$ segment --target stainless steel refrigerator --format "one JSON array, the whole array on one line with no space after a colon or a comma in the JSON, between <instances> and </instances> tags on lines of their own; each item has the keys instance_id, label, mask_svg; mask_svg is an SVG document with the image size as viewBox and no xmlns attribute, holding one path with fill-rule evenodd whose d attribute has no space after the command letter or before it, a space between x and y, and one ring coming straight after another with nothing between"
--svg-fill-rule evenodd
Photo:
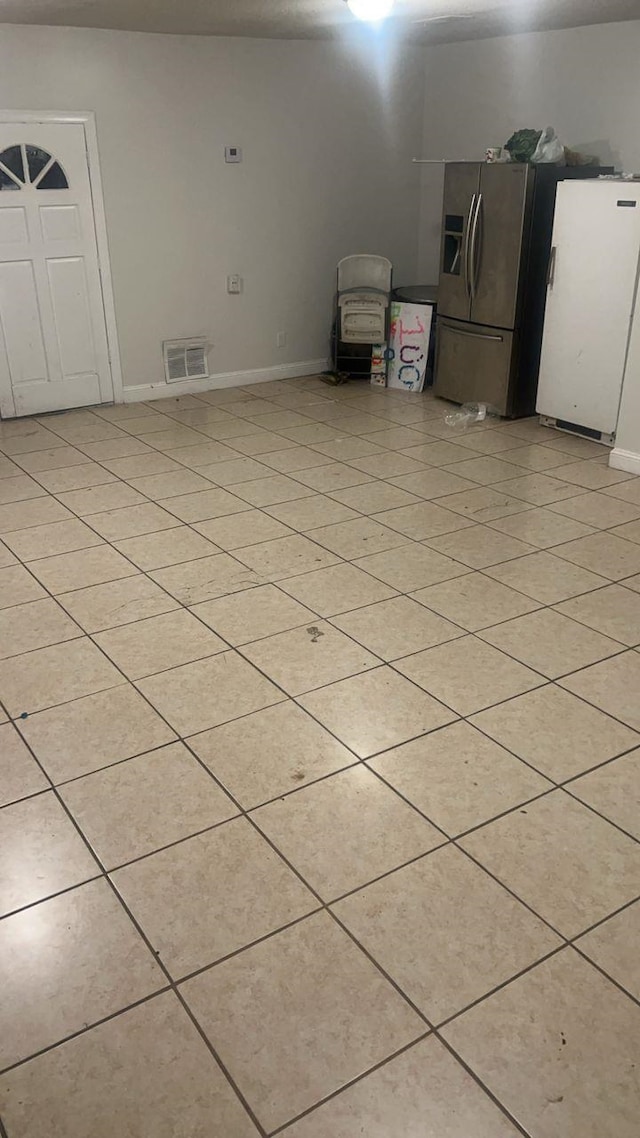
<instances>
[{"instance_id":1,"label":"stainless steel refrigerator","mask_svg":"<svg viewBox=\"0 0 640 1138\"><path fill-rule=\"evenodd\" d=\"M446 164L439 287L435 392L454 402L482 401L491 404L507 417L534 413L544 315L546 285L557 183L562 179L593 177L609 169L589 167L563 167L469 162Z\"/></svg>"}]
</instances>

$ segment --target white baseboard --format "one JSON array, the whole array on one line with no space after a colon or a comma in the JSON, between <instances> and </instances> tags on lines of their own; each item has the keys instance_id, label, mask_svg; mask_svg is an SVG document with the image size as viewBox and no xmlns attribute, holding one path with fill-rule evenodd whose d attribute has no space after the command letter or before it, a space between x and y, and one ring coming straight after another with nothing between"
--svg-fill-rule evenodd
<instances>
[{"instance_id":1,"label":"white baseboard","mask_svg":"<svg viewBox=\"0 0 640 1138\"><path fill-rule=\"evenodd\" d=\"M123 402L127 403L167 397L175 397L190 394L196 394L213 390L279 380L291 379L319 373L326 369L328 364L326 359L317 359L268 368L219 374L203 379L188 379L170 383L162 381L123 387Z\"/></svg>"},{"instance_id":2,"label":"white baseboard","mask_svg":"<svg viewBox=\"0 0 640 1138\"><path fill-rule=\"evenodd\" d=\"M609 464L610 467L628 472L632 474L640 476L640 454L626 450L616 448L610 453Z\"/></svg>"}]
</instances>

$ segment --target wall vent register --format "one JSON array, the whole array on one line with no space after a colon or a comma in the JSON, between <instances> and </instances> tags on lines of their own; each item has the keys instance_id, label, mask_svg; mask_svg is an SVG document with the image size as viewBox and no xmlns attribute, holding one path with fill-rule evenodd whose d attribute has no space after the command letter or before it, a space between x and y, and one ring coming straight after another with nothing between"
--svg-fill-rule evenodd
<instances>
[{"instance_id":1,"label":"wall vent register","mask_svg":"<svg viewBox=\"0 0 640 1138\"><path fill-rule=\"evenodd\" d=\"M61 165L50 153L38 146L23 143L11 145L0 152L0 191L20 191L30 187L39 190L65 190L69 188L67 177Z\"/></svg>"},{"instance_id":2,"label":"wall vent register","mask_svg":"<svg viewBox=\"0 0 640 1138\"><path fill-rule=\"evenodd\" d=\"M208 343L203 339L192 340L177 340L164 342L163 349L166 382L172 382L187 379L207 378L209 374L206 351Z\"/></svg>"}]
</instances>

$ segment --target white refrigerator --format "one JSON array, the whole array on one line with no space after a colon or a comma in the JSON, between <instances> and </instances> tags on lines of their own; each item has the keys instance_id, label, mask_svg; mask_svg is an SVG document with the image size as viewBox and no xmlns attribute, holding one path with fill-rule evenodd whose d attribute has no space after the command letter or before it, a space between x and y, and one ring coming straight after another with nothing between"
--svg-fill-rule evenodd
<instances>
[{"instance_id":1,"label":"white refrigerator","mask_svg":"<svg viewBox=\"0 0 640 1138\"><path fill-rule=\"evenodd\" d=\"M640 265L640 183L605 179L561 182L558 187L549 269L545 320L536 409L546 422L611 444L615 436Z\"/></svg>"}]
</instances>

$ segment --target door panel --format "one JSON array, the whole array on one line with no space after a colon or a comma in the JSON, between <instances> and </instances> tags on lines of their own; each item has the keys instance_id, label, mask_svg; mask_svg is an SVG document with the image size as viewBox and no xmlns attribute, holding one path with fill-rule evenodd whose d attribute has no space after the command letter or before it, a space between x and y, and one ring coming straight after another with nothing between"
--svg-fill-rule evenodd
<instances>
[{"instance_id":1,"label":"door panel","mask_svg":"<svg viewBox=\"0 0 640 1138\"><path fill-rule=\"evenodd\" d=\"M3 327L7 362L14 385L47 381L48 377L44 339L33 266L30 261L0 262L0 321Z\"/></svg>"},{"instance_id":2,"label":"door panel","mask_svg":"<svg viewBox=\"0 0 640 1138\"><path fill-rule=\"evenodd\" d=\"M468 320L470 311L470 299L466 252L470 235L472 207L476 201L479 185L480 163L447 163L445 169L443 216L438 305L443 315Z\"/></svg>"},{"instance_id":3,"label":"door panel","mask_svg":"<svg viewBox=\"0 0 640 1138\"><path fill-rule=\"evenodd\" d=\"M59 350L62 373L69 378L86 373L96 374L97 369L96 356L83 260L79 258L49 259L47 265L57 339Z\"/></svg>"},{"instance_id":4,"label":"door panel","mask_svg":"<svg viewBox=\"0 0 640 1138\"><path fill-rule=\"evenodd\" d=\"M558 188L536 410L543 414L612 435L616 429L637 277L640 242L640 187L633 183L584 181L561 183Z\"/></svg>"},{"instance_id":5,"label":"door panel","mask_svg":"<svg viewBox=\"0 0 640 1138\"><path fill-rule=\"evenodd\" d=\"M6 417L111 401L113 394L84 129L82 124L15 123L0 125L0 233L0 310L5 350L0 356L0 412Z\"/></svg>"},{"instance_id":6,"label":"door panel","mask_svg":"<svg viewBox=\"0 0 640 1138\"><path fill-rule=\"evenodd\" d=\"M26 214L24 208L18 207L11 207L0 210L0 244L13 244L28 241L28 234Z\"/></svg>"},{"instance_id":7,"label":"door panel","mask_svg":"<svg viewBox=\"0 0 640 1138\"><path fill-rule=\"evenodd\" d=\"M78 241L81 236L80 220L78 208L74 205L58 205L40 207L40 217L42 234L44 242L67 241Z\"/></svg>"},{"instance_id":8,"label":"door panel","mask_svg":"<svg viewBox=\"0 0 640 1138\"><path fill-rule=\"evenodd\" d=\"M48 384L48 411L58 411L77 407L94 405L101 403L101 394L96 376L85 375L81 377L66 379L64 385L56 383ZM13 394L16 416L30 415L32 403L32 385L19 385L14 388Z\"/></svg>"},{"instance_id":9,"label":"door panel","mask_svg":"<svg viewBox=\"0 0 640 1138\"><path fill-rule=\"evenodd\" d=\"M504 415L510 414L509 393L513 340L513 333L473 324L457 323L438 318L437 354L434 390L438 396L458 403L471 402L483 402L489 404Z\"/></svg>"},{"instance_id":10,"label":"door panel","mask_svg":"<svg viewBox=\"0 0 640 1138\"><path fill-rule=\"evenodd\" d=\"M501 328L513 328L515 324L520 265L528 191L535 175L531 167L517 164L484 164L481 169L477 223L474 227L469 258L471 263L472 289L471 318L474 322Z\"/></svg>"}]
</instances>

